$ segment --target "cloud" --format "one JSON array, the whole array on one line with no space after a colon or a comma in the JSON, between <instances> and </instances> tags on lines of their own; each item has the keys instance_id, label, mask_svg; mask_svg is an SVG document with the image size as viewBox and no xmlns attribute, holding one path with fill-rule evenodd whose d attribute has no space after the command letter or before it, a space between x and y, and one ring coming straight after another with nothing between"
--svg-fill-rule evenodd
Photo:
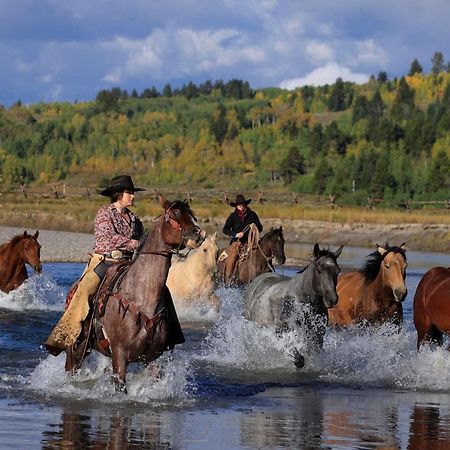
<instances>
[{"instance_id":1,"label":"cloud","mask_svg":"<svg viewBox=\"0 0 450 450\"><path fill-rule=\"evenodd\" d=\"M337 78L341 77L343 81L349 81L357 83L363 83L367 81L370 76L366 74L353 72L348 67L344 67L334 62L332 62L314 70L305 76L291 79L284 80L280 83L280 87L289 90L306 85L319 86L329 84L334 84Z\"/></svg>"}]
</instances>

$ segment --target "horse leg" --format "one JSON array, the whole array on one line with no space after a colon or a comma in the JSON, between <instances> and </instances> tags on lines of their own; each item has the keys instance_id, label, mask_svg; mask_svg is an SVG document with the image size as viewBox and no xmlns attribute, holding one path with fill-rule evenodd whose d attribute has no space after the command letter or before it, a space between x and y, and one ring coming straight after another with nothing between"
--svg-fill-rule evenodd
<instances>
[{"instance_id":1,"label":"horse leg","mask_svg":"<svg viewBox=\"0 0 450 450\"><path fill-rule=\"evenodd\" d=\"M65 351L66 354L65 371L71 373L71 375L74 375L75 371L75 363L74 358L73 351L72 347L68 347Z\"/></svg>"},{"instance_id":2,"label":"horse leg","mask_svg":"<svg viewBox=\"0 0 450 450\"><path fill-rule=\"evenodd\" d=\"M116 392L121 392L127 395L126 378L126 374L127 364L125 352L120 348L116 347L112 349L112 363L113 373L112 377L115 387Z\"/></svg>"},{"instance_id":3,"label":"horse leg","mask_svg":"<svg viewBox=\"0 0 450 450\"><path fill-rule=\"evenodd\" d=\"M305 364L305 360L303 355L295 348L293 348L291 354L291 355L294 359L294 364L297 369L301 369L303 368Z\"/></svg>"}]
</instances>

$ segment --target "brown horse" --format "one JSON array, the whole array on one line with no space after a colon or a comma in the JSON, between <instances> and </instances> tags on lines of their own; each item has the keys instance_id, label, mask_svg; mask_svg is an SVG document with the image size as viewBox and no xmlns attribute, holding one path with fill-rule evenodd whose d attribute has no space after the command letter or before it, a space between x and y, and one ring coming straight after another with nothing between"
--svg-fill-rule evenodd
<instances>
[{"instance_id":1,"label":"brown horse","mask_svg":"<svg viewBox=\"0 0 450 450\"><path fill-rule=\"evenodd\" d=\"M29 265L39 274L42 269L40 258L40 252L41 246L38 242L39 230L33 235L28 234L26 230L22 235L18 235L12 238L9 242L5 243L0 246L0 289L7 293L19 287L28 277L25 264Z\"/></svg>"},{"instance_id":2,"label":"brown horse","mask_svg":"<svg viewBox=\"0 0 450 450\"><path fill-rule=\"evenodd\" d=\"M117 391L126 392L126 373L128 364L137 360L148 363L156 359L165 351L173 349L175 345L183 343L184 338L166 281L171 263L172 255L186 246L193 247L204 237L187 202L178 201L170 202L163 197L159 196L164 212L156 221L152 230L143 241L133 263L129 264L123 272L124 266L113 268L112 273L107 273L94 303L94 313L87 334L90 346L103 354L112 358L113 377ZM78 350L67 352L66 370L72 370L80 365L84 354L77 355ZM81 342L77 348L88 344Z\"/></svg>"},{"instance_id":3,"label":"brown horse","mask_svg":"<svg viewBox=\"0 0 450 450\"><path fill-rule=\"evenodd\" d=\"M238 259L234 272L234 275L230 284L241 285L249 283L260 274L273 271L272 259L274 259L281 265L285 263L286 259L284 248L285 242L282 226L278 228L272 228L265 234L251 248L243 247L244 255ZM217 262L219 278L224 281L225 262L220 260L220 256ZM225 249L221 249L218 254L221 255Z\"/></svg>"},{"instance_id":4,"label":"brown horse","mask_svg":"<svg viewBox=\"0 0 450 450\"><path fill-rule=\"evenodd\" d=\"M391 247L387 244L383 246L377 245L377 250L367 256L364 266L361 270L344 273L338 277L337 290L339 300L335 308L328 310L330 325L345 326L366 321L370 324L381 324L389 321L398 325L403 322L403 312L402 301L406 298L407 290L405 283L407 262L405 242L399 247Z\"/></svg>"},{"instance_id":5,"label":"brown horse","mask_svg":"<svg viewBox=\"0 0 450 450\"><path fill-rule=\"evenodd\" d=\"M413 319L415 327L417 331L417 349L425 342L433 341L440 345L443 343L443 334L450 334L450 268L438 267L434 267L427 272L421 279L417 287L414 298L413 307Z\"/></svg>"}]
</instances>

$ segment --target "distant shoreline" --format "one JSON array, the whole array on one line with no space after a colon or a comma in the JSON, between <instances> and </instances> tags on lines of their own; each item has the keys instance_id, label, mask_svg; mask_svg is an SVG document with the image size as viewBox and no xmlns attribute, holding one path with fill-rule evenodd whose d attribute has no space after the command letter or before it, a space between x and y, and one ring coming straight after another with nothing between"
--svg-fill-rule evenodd
<instances>
[{"instance_id":1,"label":"distant shoreline","mask_svg":"<svg viewBox=\"0 0 450 450\"><path fill-rule=\"evenodd\" d=\"M387 242L391 245L399 245L405 242L408 249L413 250L446 253L450 253L450 226L443 224L426 225L420 224L387 225L367 224L340 224L316 221L268 219L263 221L264 229L263 233L273 227L283 226L284 235L287 243L303 243L312 245L317 242L322 246L336 247L340 245L373 248L377 244L383 245ZM43 262L85 262L93 251L94 237L92 233L46 230L39 230L39 241L42 247L41 252L41 258ZM12 227L0 225L0 243L4 243L16 235L25 232L34 233L37 229L28 227ZM217 232L218 237L226 242L221 227L221 223L215 219L199 224L210 234ZM288 258L288 265L295 265L303 261Z\"/></svg>"}]
</instances>

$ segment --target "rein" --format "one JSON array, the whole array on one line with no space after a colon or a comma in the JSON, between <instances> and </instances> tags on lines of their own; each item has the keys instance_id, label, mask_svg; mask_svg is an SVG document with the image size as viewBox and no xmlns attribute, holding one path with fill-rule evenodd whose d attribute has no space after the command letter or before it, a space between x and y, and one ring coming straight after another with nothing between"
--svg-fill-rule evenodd
<instances>
[{"instance_id":1,"label":"rein","mask_svg":"<svg viewBox=\"0 0 450 450\"><path fill-rule=\"evenodd\" d=\"M247 225L250 229L249 233L248 240L249 253L251 254L253 247L256 246L259 250L265 259L268 267L273 272L275 271L272 264L271 263L271 258L267 256L266 255L262 249L259 243L260 239L259 238L259 232L257 228L254 224Z\"/></svg>"}]
</instances>

